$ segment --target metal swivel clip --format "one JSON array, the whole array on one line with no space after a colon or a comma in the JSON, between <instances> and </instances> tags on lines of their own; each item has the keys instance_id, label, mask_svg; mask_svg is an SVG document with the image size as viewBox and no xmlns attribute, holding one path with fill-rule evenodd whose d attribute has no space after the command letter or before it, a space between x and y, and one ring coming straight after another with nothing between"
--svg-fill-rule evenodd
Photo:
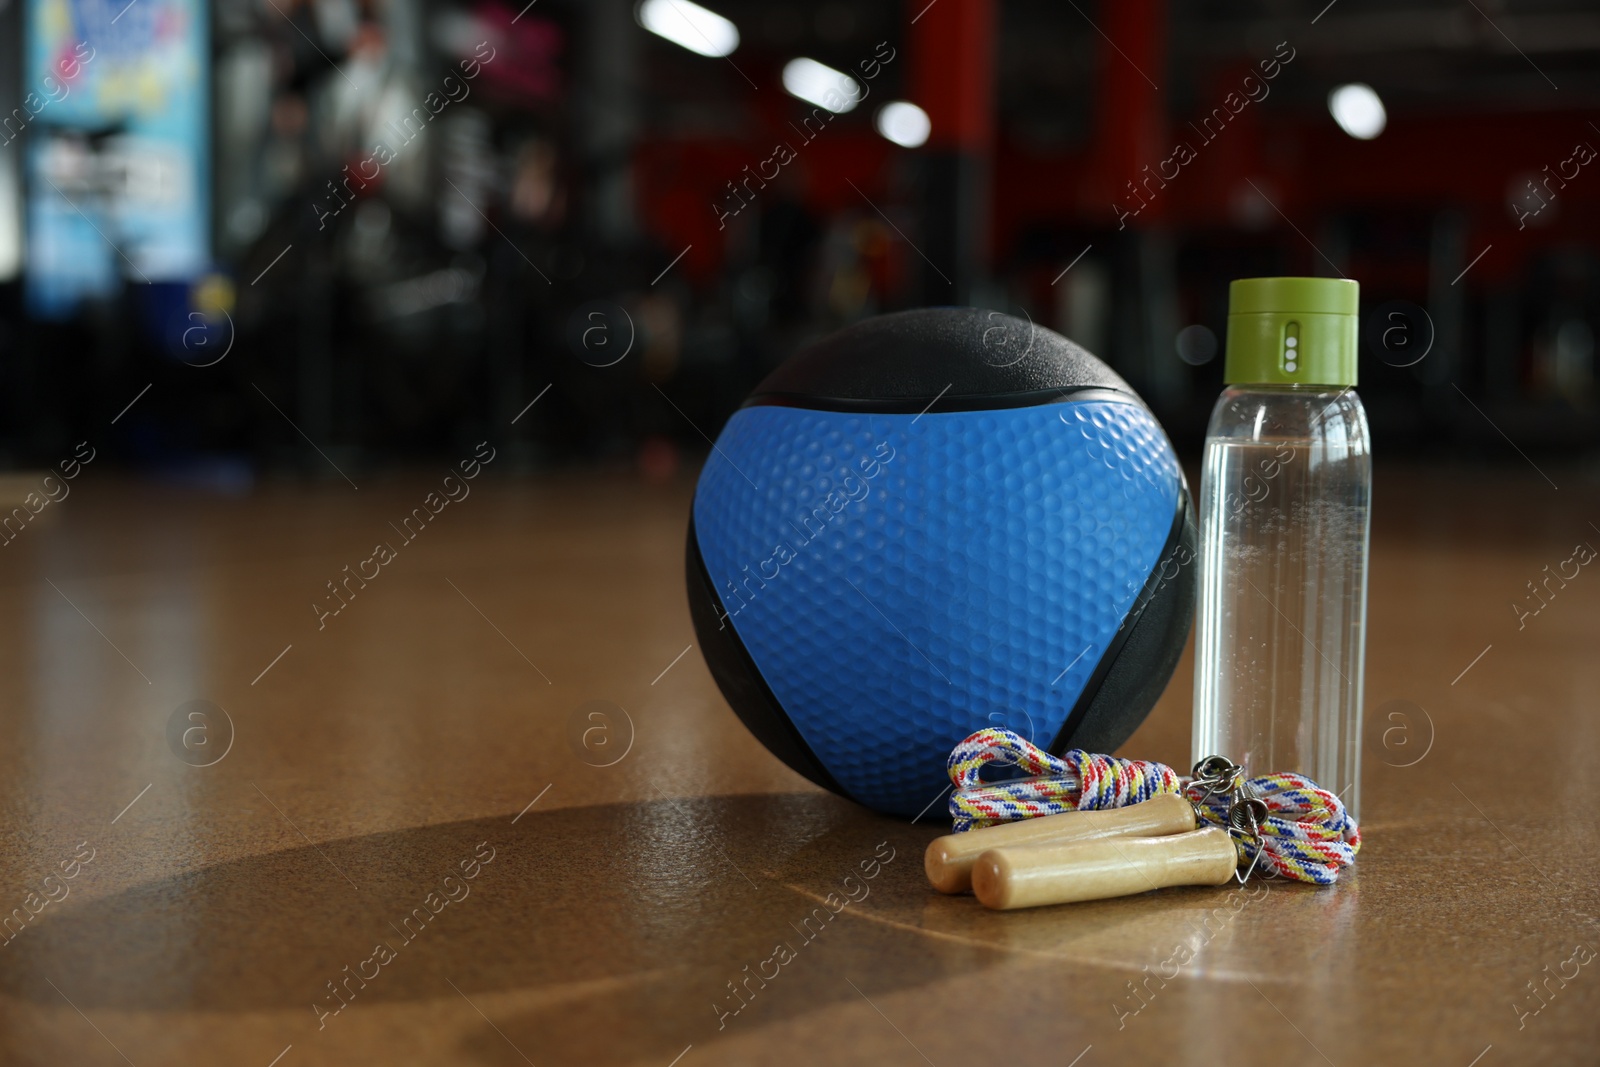
<instances>
[{"instance_id":1,"label":"metal swivel clip","mask_svg":"<svg viewBox=\"0 0 1600 1067\"><path fill-rule=\"evenodd\" d=\"M1202 789L1199 796L1190 798L1195 807L1197 819L1204 819L1204 802L1215 796L1227 797L1229 802L1225 818L1225 830L1240 843L1241 851L1251 858L1247 868L1234 876L1243 885L1253 874L1264 850L1261 829L1270 813L1266 803L1260 799L1245 777L1242 767L1222 755L1211 755L1194 764L1189 789Z\"/></svg>"}]
</instances>

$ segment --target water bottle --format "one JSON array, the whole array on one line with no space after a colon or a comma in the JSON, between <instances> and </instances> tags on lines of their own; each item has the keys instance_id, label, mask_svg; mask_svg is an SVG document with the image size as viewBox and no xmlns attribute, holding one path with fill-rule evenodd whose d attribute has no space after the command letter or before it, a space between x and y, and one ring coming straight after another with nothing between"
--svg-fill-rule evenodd
<instances>
[{"instance_id":1,"label":"water bottle","mask_svg":"<svg viewBox=\"0 0 1600 1067\"><path fill-rule=\"evenodd\" d=\"M1252 774L1297 771L1340 795L1353 817L1359 812L1361 731L1371 475L1369 437L1365 412L1356 394L1359 287L1353 280L1318 278L1253 278L1230 285L1224 390L1209 420L1201 477L1199 582L1193 744L1194 759L1223 754Z\"/></svg>"}]
</instances>

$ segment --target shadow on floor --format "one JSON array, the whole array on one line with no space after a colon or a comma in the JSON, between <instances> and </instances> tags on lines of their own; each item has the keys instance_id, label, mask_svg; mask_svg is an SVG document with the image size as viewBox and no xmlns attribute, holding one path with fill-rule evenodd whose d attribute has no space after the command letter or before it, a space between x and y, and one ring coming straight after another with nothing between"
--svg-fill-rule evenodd
<instances>
[{"instance_id":1,"label":"shadow on floor","mask_svg":"<svg viewBox=\"0 0 1600 1067\"><path fill-rule=\"evenodd\" d=\"M934 980L945 948L897 925L863 921L861 914L889 897L924 896L920 850L936 830L872 816L835 796L796 794L673 799L557 810L375 834L222 863L84 904L53 907L0 952L0 994L41 1003L58 999L49 977L83 1010L233 1011L303 1007L312 1030L321 1010L446 997L520 991L540 1006L505 1023L523 1051L605 1049L605 1059L675 1053L721 1029L777 1021L857 994L831 970L839 966L879 991ZM521 1058L486 1027L480 1059ZM867 897L833 915L820 899L847 890ZM774 960L779 943L794 955L786 966Z\"/></svg>"}]
</instances>

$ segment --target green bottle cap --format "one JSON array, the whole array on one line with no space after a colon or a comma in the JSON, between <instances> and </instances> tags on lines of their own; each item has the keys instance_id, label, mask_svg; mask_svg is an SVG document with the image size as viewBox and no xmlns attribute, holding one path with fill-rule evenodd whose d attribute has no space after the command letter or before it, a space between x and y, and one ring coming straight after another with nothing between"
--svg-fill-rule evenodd
<instances>
[{"instance_id":1,"label":"green bottle cap","mask_svg":"<svg viewBox=\"0 0 1600 1067\"><path fill-rule=\"evenodd\" d=\"M1225 356L1225 381L1229 384L1275 384L1346 387L1357 384L1359 313L1359 284L1353 280L1311 277L1245 278L1231 282Z\"/></svg>"}]
</instances>

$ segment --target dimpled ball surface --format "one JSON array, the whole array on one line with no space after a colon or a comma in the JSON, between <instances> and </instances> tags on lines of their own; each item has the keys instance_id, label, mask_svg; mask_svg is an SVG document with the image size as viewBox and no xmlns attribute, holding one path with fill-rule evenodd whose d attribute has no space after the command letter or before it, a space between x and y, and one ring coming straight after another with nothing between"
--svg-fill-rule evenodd
<instances>
[{"instance_id":1,"label":"dimpled ball surface","mask_svg":"<svg viewBox=\"0 0 1600 1067\"><path fill-rule=\"evenodd\" d=\"M693 512L702 558L731 623L771 691L814 753L851 797L876 810L914 817L948 786L944 763L953 745L980 727L1003 724L1047 746L1058 733L1158 560L1171 532L1182 486L1178 462L1155 419L1138 404L1095 399L995 410L902 415L846 413L775 406L743 408L729 420L701 476Z\"/></svg>"}]
</instances>

